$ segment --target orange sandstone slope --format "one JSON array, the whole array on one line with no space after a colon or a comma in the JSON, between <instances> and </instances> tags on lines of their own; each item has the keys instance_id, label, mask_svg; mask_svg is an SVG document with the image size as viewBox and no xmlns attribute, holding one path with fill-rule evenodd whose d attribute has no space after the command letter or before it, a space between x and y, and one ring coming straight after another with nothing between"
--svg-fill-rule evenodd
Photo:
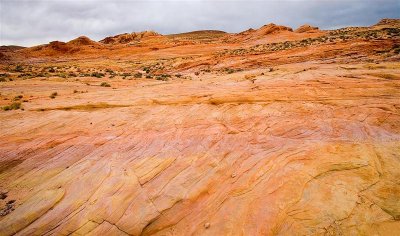
<instances>
[{"instance_id":1,"label":"orange sandstone slope","mask_svg":"<svg viewBox=\"0 0 400 236\"><path fill-rule=\"evenodd\" d=\"M178 57L195 56L200 64L221 65L228 61L236 66L241 63L251 64L255 67L267 64L308 61L308 55L314 59L326 60L331 54L348 57L358 54L366 54L364 58L367 59L367 55L378 56L377 51L390 51L395 49L399 43L399 20L387 20L380 21L377 25L369 27L351 27L335 30L320 30L312 26L304 25L294 31L288 27L273 24L269 24L255 30L251 29L237 34L230 34L220 31L201 31L170 35L161 35L152 31L117 35L108 37L97 43L87 38L78 38L67 43L57 42L10 52L2 52L3 59L7 59L6 63L21 63L32 60L34 61L84 59L102 60L108 58L112 60L135 60L139 58L156 59ZM297 48L300 50L304 56L299 56ZM186 69L191 68L196 65L190 65ZM182 69L186 66L177 65Z\"/></svg>"},{"instance_id":2,"label":"orange sandstone slope","mask_svg":"<svg viewBox=\"0 0 400 236\"><path fill-rule=\"evenodd\" d=\"M400 25L398 20L384 20L372 27L353 27L326 31L305 25L293 31L286 27L270 25L238 34L230 34L220 31L199 31L170 35L140 33L119 35L97 42L82 36L66 43L57 42L30 48L2 47L0 61L0 166L0 235L396 235L400 230L400 86L399 39ZM20 103L24 110L13 107L13 103Z\"/></svg>"}]
</instances>

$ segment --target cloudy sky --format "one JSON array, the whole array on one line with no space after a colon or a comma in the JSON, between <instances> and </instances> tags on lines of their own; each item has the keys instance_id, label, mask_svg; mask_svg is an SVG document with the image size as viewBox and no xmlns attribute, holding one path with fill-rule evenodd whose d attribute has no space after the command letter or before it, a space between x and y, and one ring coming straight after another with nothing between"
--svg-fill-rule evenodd
<instances>
[{"instance_id":1,"label":"cloudy sky","mask_svg":"<svg viewBox=\"0 0 400 236\"><path fill-rule=\"evenodd\" d=\"M263 0L162 0L148 0L144 1L136 0L0 0L0 45L18 45L29 46L46 43L53 40L67 41L84 34L95 40L99 40L107 36L127 32L153 30L165 34L204 29L216 29L231 32L238 32L251 28L257 28L265 24L272 22L289 26L295 28L302 24L307 23L326 29L348 26L362 26L374 24L381 18L400 18L400 0Z\"/></svg>"}]
</instances>

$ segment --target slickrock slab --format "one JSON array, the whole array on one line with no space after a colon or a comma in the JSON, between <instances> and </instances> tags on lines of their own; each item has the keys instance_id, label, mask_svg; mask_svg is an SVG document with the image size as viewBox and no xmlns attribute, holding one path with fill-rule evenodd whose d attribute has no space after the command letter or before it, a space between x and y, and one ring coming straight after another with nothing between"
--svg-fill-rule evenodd
<instances>
[{"instance_id":1,"label":"slickrock slab","mask_svg":"<svg viewBox=\"0 0 400 236\"><path fill-rule=\"evenodd\" d=\"M26 110L0 112L0 168L0 190L8 195L1 206L11 199L15 200L15 210L0 218L0 235L261 235L393 235L400 230L400 80L378 77L379 72L399 76L398 63L381 64L382 69L367 70L364 64L351 65L319 64L281 65L268 74L261 69L230 75L210 75L203 80L158 82L138 81L115 82L116 89L98 89L74 96L66 94L73 89L74 83L56 85L50 81L30 80L7 85L9 90L17 91L23 86L27 94L36 94L39 98L24 105ZM54 100L42 95L55 90L62 94ZM55 86L45 89L48 84Z\"/></svg>"}]
</instances>

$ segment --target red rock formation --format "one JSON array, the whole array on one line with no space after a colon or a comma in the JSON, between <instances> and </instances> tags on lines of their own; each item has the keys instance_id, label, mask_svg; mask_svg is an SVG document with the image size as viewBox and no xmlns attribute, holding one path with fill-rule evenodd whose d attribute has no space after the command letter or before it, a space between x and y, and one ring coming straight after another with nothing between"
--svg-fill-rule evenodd
<instances>
[{"instance_id":1,"label":"red rock formation","mask_svg":"<svg viewBox=\"0 0 400 236\"><path fill-rule=\"evenodd\" d=\"M262 26L261 28L256 31L257 33L265 35L273 33L278 33L284 31L288 31L292 32L293 31L292 28L284 26L278 25L276 25L272 23L270 23L270 24Z\"/></svg>"},{"instance_id":2,"label":"red rock formation","mask_svg":"<svg viewBox=\"0 0 400 236\"><path fill-rule=\"evenodd\" d=\"M140 45L94 44L86 38L6 52L9 61L0 61L0 153L0 235L274 235L396 235L400 230L400 81L399 30L398 26L357 27L311 33L295 33L284 27L268 25L260 29L227 36L220 32L193 32L171 36L117 36L114 42L140 40ZM78 53L67 53L71 49L79 49ZM11 105L19 102L23 110ZM225 42L229 37L237 41Z\"/></svg>"},{"instance_id":3,"label":"red rock formation","mask_svg":"<svg viewBox=\"0 0 400 236\"><path fill-rule=\"evenodd\" d=\"M316 31L320 28L312 26L307 24L300 26L299 28L294 31L297 33L301 33L313 31Z\"/></svg>"},{"instance_id":4,"label":"red rock formation","mask_svg":"<svg viewBox=\"0 0 400 236\"><path fill-rule=\"evenodd\" d=\"M152 31L142 31L144 32L139 32L127 33L114 36L107 37L99 41L100 42L106 44L126 44L135 41L139 41L139 40L151 37L158 36L162 36L162 35L156 32Z\"/></svg>"},{"instance_id":5,"label":"red rock formation","mask_svg":"<svg viewBox=\"0 0 400 236\"><path fill-rule=\"evenodd\" d=\"M98 43L85 36L81 36L68 42L67 44L77 46L95 45L99 44Z\"/></svg>"},{"instance_id":6,"label":"red rock formation","mask_svg":"<svg viewBox=\"0 0 400 236\"><path fill-rule=\"evenodd\" d=\"M399 26L400 24L400 19L391 19L385 18L387 19L382 19L376 24L375 25L375 26L386 25L397 26L395 25Z\"/></svg>"}]
</instances>

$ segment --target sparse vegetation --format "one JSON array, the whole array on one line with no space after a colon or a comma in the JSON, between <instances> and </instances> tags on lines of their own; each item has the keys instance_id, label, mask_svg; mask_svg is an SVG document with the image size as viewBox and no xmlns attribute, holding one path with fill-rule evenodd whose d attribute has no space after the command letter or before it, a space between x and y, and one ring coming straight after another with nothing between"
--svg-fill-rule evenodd
<instances>
[{"instance_id":1,"label":"sparse vegetation","mask_svg":"<svg viewBox=\"0 0 400 236\"><path fill-rule=\"evenodd\" d=\"M6 73L1 73L0 76L0 82L5 82L8 80L6 79L10 77L10 74ZM10 81L12 81L11 79Z\"/></svg>"},{"instance_id":2,"label":"sparse vegetation","mask_svg":"<svg viewBox=\"0 0 400 236\"><path fill-rule=\"evenodd\" d=\"M23 72L24 69L22 65L17 65L14 70L16 72Z\"/></svg>"},{"instance_id":3,"label":"sparse vegetation","mask_svg":"<svg viewBox=\"0 0 400 236\"><path fill-rule=\"evenodd\" d=\"M134 74L134 78L142 78L142 73L139 72Z\"/></svg>"},{"instance_id":4,"label":"sparse vegetation","mask_svg":"<svg viewBox=\"0 0 400 236\"><path fill-rule=\"evenodd\" d=\"M106 82L102 82L100 85L100 86L105 87L111 87L111 85Z\"/></svg>"},{"instance_id":5,"label":"sparse vegetation","mask_svg":"<svg viewBox=\"0 0 400 236\"><path fill-rule=\"evenodd\" d=\"M91 77L101 78L105 76L105 74L103 73L97 72L93 72L91 75Z\"/></svg>"},{"instance_id":6,"label":"sparse vegetation","mask_svg":"<svg viewBox=\"0 0 400 236\"><path fill-rule=\"evenodd\" d=\"M2 109L5 111L13 110L17 110L21 108L21 103L19 102L13 102L13 103L7 106L4 106Z\"/></svg>"},{"instance_id":7,"label":"sparse vegetation","mask_svg":"<svg viewBox=\"0 0 400 236\"><path fill-rule=\"evenodd\" d=\"M395 44L392 48L392 49L395 54L400 54L400 45L399 44Z\"/></svg>"},{"instance_id":8,"label":"sparse vegetation","mask_svg":"<svg viewBox=\"0 0 400 236\"><path fill-rule=\"evenodd\" d=\"M148 74L149 72L150 74L150 68L148 67L144 67L143 70L144 71Z\"/></svg>"},{"instance_id":9,"label":"sparse vegetation","mask_svg":"<svg viewBox=\"0 0 400 236\"><path fill-rule=\"evenodd\" d=\"M52 99L54 99L57 95L58 97L58 93L57 92L53 92L49 97Z\"/></svg>"},{"instance_id":10,"label":"sparse vegetation","mask_svg":"<svg viewBox=\"0 0 400 236\"><path fill-rule=\"evenodd\" d=\"M18 101L23 98L23 95L18 95L16 96L15 96L13 100L16 101Z\"/></svg>"},{"instance_id":11,"label":"sparse vegetation","mask_svg":"<svg viewBox=\"0 0 400 236\"><path fill-rule=\"evenodd\" d=\"M106 69L105 71L110 74L115 74L115 72L111 69Z\"/></svg>"},{"instance_id":12,"label":"sparse vegetation","mask_svg":"<svg viewBox=\"0 0 400 236\"><path fill-rule=\"evenodd\" d=\"M228 50L218 53L220 55L258 55L264 53L285 50L301 47L305 47L313 45L319 45L325 43L333 43L344 42L350 40L360 39L364 40L387 39L391 39L399 35L400 35L400 29L394 28L372 29L359 32L357 28L351 27L346 28L335 30L330 31L327 35L299 40L293 41L288 41L256 45L245 49L243 48ZM380 53L386 53L392 50L393 52L398 54L400 50L398 47L394 46L392 49L388 48L388 50L384 48L380 50Z\"/></svg>"}]
</instances>

